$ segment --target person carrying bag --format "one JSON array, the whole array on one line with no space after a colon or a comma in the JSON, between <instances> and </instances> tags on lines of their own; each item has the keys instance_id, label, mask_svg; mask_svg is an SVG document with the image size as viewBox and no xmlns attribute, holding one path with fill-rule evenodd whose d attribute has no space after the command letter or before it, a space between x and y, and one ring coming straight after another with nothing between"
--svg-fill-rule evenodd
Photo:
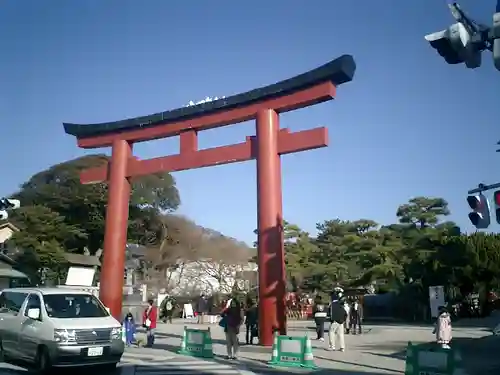
<instances>
[{"instance_id":1,"label":"person carrying bag","mask_svg":"<svg viewBox=\"0 0 500 375\"><path fill-rule=\"evenodd\" d=\"M146 334L147 338L146 343L146 347L152 347L154 343L155 339L155 331L157 324L157 310L154 306L154 302L152 299L148 301L148 306L145 310L143 314L143 326L146 330Z\"/></svg>"}]
</instances>

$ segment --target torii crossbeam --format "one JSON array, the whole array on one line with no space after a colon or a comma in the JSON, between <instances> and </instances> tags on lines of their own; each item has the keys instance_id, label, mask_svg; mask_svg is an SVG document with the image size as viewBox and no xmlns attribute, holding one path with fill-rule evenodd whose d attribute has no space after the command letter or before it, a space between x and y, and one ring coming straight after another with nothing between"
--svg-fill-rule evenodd
<instances>
[{"instance_id":1,"label":"torii crossbeam","mask_svg":"<svg viewBox=\"0 0 500 375\"><path fill-rule=\"evenodd\" d=\"M282 217L281 155L323 147L328 145L327 129L322 127L293 133L279 127L279 114L334 99L336 86L351 81L355 71L354 59L349 55L344 55L320 67L290 79L268 86L226 98L142 117L106 123L84 125L64 123L66 133L75 136L79 147L84 148L113 147L110 165L82 171L81 182L85 184L107 182L109 187L100 293L100 298L116 318L121 319L123 278L130 192L130 178L161 172L172 172L257 159L258 224L259 322L260 344L267 346L272 345L274 330L286 335L286 319L285 302L286 282ZM197 143L197 132L241 122L256 119L256 135L247 137L244 143L199 150ZM134 143L174 136L180 136L180 150L178 154L146 160L139 160L132 155L132 147Z\"/></svg>"}]
</instances>

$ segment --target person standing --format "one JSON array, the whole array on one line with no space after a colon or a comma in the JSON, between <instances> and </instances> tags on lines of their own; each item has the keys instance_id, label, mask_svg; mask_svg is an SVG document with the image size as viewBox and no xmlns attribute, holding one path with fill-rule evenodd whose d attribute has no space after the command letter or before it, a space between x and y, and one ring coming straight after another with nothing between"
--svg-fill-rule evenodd
<instances>
[{"instance_id":1,"label":"person standing","mask_svg":"<svg viewBox=\"0 0 500 375\"><path fill-rule=\"evenodd\" d=\"M229 306L222 314L224 321L224 329L226 337L227 359L237 359L239 350L239 341L238 336L240 332L240 328L243 321L241 306L238 300L232 298Z\"/></svg>"},{"instance_id":2,"label":"person standing","mask_svg":"<svg viewBox=\"0 0 500 375\"><path fill-rule=\"evenodd\" d=\"M214 295L210 295L207 300L207 310L208 314L209 324L215 324L217 321L217 309L216 298Z\"/></svg>"},{"instance_id":3,"label":"person standing","mask_svg":"<svg viewBox=\"0 0 500 375\"><path fill-rule=\"evenodd\" d=\"M146 347L152 347L154 343L155 339L155 330L157 326L157 309L154 305L154 300L150 299L148 302L148 306L145 310L143 314L143 326L146 330L147 341L146 342Z\"/></svg>"},{"instance_id":4,"label":"person standing","mask_svg":"<svg viewBox=\"0 0 500 375\"><path fill-rule=\"evenodd\" d=\"M130 346L135 342L136 342L135 336L136 332L136 328L134 319L132 313L128 312L122 324L122 326L125 331L125 342L126 346Z\"/></svg>"},{"instance_id":5,"label":"person standing","mask_svg":"<svg viewBox=\"0 0 500 375\"><path fill-rule=\"evenodd\" d=\"M450 349L449 344L452 338L452 332L451 317L447 310L443 305L438 308L439 314L434 331L436 338L436 342L444 349Z\"/></svg>"},{"instance_id":6,"label":"person standing","mask_svg":"<svg viewBox=\"0 0 500 375\"><path fill-rule=\"evenodd\" d=\"M357 333L361 334L362 333L362 329L363 311L362 306L357 299L355 299L350 309L349 316L349 329L350 333L355 335Z\"/></svg>"},{"instance_id":7,"label":"person standing","mask_svg":"<svg viewBox=\"0 0 500 375\"><path fill-rule=\"evenodd\" d=\"M197 323L199 324L203 324L204 322L204 317L207 312L207 306L208 306L206 298L204 294L201 294L197 302Z\"/></svg>"},{"instance_id":8,"label":"person standing","mask_svg":"<svg viewBox=\"0 0 500 375\"><path fill-rule=\"evenodd\" d=\"M329 350L336 350L336 342L338 341L339 348L341 352L345 352L344 325L346 321L347 317L347 313L341 301L333 301L330 305L330 325L328 334L329 340Z\"/></svg>"},{"instance_id":9,"label":"person standing","mask_svg":"<svg viewBox=\"0 0 500 375\"><path fill-rule=\"evenodd\" d=\"M347 315L346 322L349 322L350 320L350 311L351 307L347 300L345 300L343 304L345 310ZM344 328L345 334L349 334L349 327L347 323Z\"/></svg>"},{"instance_id":10,"label":"person standing","mask_svg":"<svg viewBox=\"0 0 500 375\"><path fill-rule=\"evenodd\" d=\"M255 302L253 300L248 302L248 307L246 308L245 315L246 337L246 345L250 344L253 345L253 339L258 336L258 308Z\"/></svg>"},{"instance_id":11,"label":"person standing","mask_svg":"<svg viewBox=\"0 0 500 375\"><path fill-rule=\"evenodd\" d=\"M313 315L316 327L317 340L324 341L324 327L327 317L327 306L323 303L322 298L319 294L315 299L315 302L313 308Z\"/></svg>"}]
</instances>

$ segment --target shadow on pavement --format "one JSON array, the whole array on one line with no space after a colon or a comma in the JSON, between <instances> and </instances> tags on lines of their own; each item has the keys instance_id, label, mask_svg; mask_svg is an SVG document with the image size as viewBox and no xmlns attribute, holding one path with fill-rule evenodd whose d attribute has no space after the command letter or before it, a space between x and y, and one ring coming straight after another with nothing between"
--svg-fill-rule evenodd
<instances>
[{"instance_id":1,"label":"shadow on pavement","mask_svg":"<svg viewBox=\"0 0 500 375\"><path fill-rule=\"evenodd\" d=\"M386 370L393 374L397 374L399 373L388 369L376 368L374 367L362 372L358 370L344 370L328 368L322 368L312 369L293 367L272 367L263 361L242 359L235 362L234 361L230 362L218 357L213 360L220 363L229 363L236 368L243 371L250 371L255 374L260 375L270 375L282 373L307 374L322 375L376 375L387 374ZM339 361L334 361L339 363L350 364L349 362ZM353 366L358 365L353 363Z\"/></svg>"},{"instance_id":2,"label":"shadow on pavement","mask_svg":"<svg viewBox=\"0 0 500 375\"><path fill-rule=\"evenodd\" d=\"M329 358L316 355L315 354L315 358L320 359L334 363L338 363L356 366L357 367L361 367L372 370L381 370L388 371L394 373L404 373L401 371L397 371L389 368L385 368L378 366L374 366L358 363L360 362L351 362L343 360ZM365 372L363 371L363 373L367 373Z\"/></svg>"},{"instance_id":3,"label":"shadow on pavement","mask_svg":"<svg viewBox=\"0 0 500 375\"><path fill-rule=\"evenodd\" d=\"M364 375L374 375L391 373L396 374L400 374L400 372L389 369L340 360L315 355L315 358L336 363L334 362L365 368L361 373L359 370L353 371L339 370L328 368L309 369L294 367L273 367L268 364L267 361L255 359L244 358L240 357L237 361L226 360L225 356L217 355L212 359L204 359L209 362L211 361L225 365L229 365L239 370L245 371L250 371L258 375L268 375L286 372L291 373L311 374L324 375L328 374L335 375L353 375L362 373ZM255 346L245 345L240 347L240 352L243 356L246 353L269 351L269 348ZM155 349L164 350L173 353L177 353L179 347L175 345L171 345L163 343L155 344ZM186 356L186 358L197 360L197 358Z\"/></svg>"},{"instance_id":4,"label":"shadow on pavement","mask_svg":"<svg viewBox=\"0 0 500 375\"><path fill-rule=\"evenodd\" d=\"M241 373L245 375L245 371L249 371L257 375L275 375L281 373L308 374L321 375L368 375L397 374L403 373L394 370L371 366L361 366L367 368L364 370L340 370L329 368L323 368L311 369L296 367L272 367L265 361L242 358L235 361L228 360L221 356L216 356L212 359L204 359L208 362L214 362L223 365L228 365L243 372ZM329 358L324 358L324 359L344 364L352 365L358 367L360 366L359 364L346 361L327 359ZM189 359L193 357L185 357Z\"/></svg>"},{"instance_id":5,"label":"shadow on pavement","mask_svg":"<svg viewBox=\"0 0 500 375\"><path fill-rule=\"evenodd\" d=\"M500 374L500 337L491 335L479 338L454 338L451 344L454 348L459 350L462 356L463 365L469 375L495 375ZM406 357L406 344L402 343L398 346L396 342L392 345L377 344L369 345L365 345L359 348L365 349L365 353L377 356L393 358L405 361ZM423 348L429 348L436 347L436 343L425 343L417 346ZM384 354L378 352L381 348L386 350L390 353Z\"/></svg>"}]
</instances>

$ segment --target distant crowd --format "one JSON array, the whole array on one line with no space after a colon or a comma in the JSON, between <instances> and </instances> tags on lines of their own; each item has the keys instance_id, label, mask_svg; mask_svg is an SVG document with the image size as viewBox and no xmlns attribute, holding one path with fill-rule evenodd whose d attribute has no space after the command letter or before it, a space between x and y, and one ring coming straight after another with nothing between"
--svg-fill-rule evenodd
<instances>
[{"instance_id":1,"label":"distant crowd","mask_svg":"<svg viewBox=\"0 0 500 375\"><path fill-rule=\"evenodd\" d=\"M235 296L224 298L217 302L216 296L207 296L203 294L191 303L198 324L217 324L224 329L226 337L227 355L227 359L233 360L237 359L239 351L239 341L238 337L242 324L246 329L245 340L247 345L253 345L256 338L258 339L258 300L247 296L242 303L239 298ZM167 296L162 302L159 307L159 318L166 323L172 323L172 318L180 313L181 317L184 311L183 306L181 306L173 296Z\"/></svg>"},{"instance_id":2,"label":"distant crowd","mask_svg":"<svg viewBox=\"0 0 500 375\"><path fill-rule=\"evenodd\" d=\"M259 335L259 323L258 300L249 296L244 297L242 303L239 296L227 297L218 302L215 296L206 296L202 294L191 303L193 316L197 319L197 324L217 324L223 328L226 336L227 354L227 359L237 359L239 350L239 337L241 325L246 328L245 341L247 345L253 345L255 340ZM325 342L325 324L330 323L327 331L328 339L328 349L333 350L345 351L345 334L359 335L363 333L363 306L360 296L345 296L342 287L335 287L331 294L329 302L325 302L320 294L316 296L311 307L311 316L314 320L316 328L316 340ZM153 300L148 301L148 305L142 316L142 326L146 331L146 339L142 346L153 347L155 339L155 332L158 320L162 320L165 323L171 323L177 313L180 318L185 311L173 296L166 296L157 309ZM434 332L438 344L445 349L450 349L449 344L452 338L451 331L451 317L446 307L440 306ZM123 323L127 345L140 344L137 339L136 332L136 324L131 313L127 313ZM309 305L311 301L307 300L305 304Z\"/></svg>"}]
</instances>

